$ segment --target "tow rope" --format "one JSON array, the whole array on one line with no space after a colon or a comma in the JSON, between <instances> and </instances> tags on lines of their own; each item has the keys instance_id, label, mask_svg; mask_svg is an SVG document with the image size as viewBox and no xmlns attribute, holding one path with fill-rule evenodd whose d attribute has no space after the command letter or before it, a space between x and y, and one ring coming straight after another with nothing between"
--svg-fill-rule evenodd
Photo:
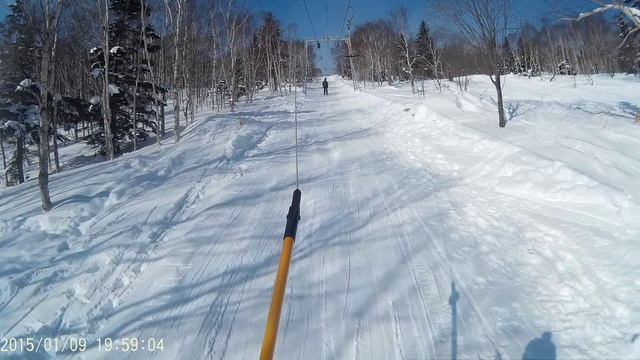
<instances>
[{"instance_id":1,"label":"tow rope","mask_svg":"<svg viewBox=\"0 0 640 360\"><path fill-rule=\"evenodd\" d=\"M298 165L298 147L297 124L297 83L294 92L295 157L296 187L293 193L292 201L286 218L287 220L283 240L283 245L275 281L263 340L260 355L260 360L269 360L273 359L279 323L291 258L292 251L296 236L300 214L301 191L299 190Z\"/></svg>"}]
</instances>

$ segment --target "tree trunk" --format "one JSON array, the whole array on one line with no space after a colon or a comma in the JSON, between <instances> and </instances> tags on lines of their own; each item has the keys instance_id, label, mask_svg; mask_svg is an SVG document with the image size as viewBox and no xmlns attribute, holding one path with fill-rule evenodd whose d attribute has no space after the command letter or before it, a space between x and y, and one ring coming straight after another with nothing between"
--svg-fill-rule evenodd
<instances>
[{"instance_id":1,"label":"tree trunk","mask_svg":"<svg viewBox=\"0 0 640 360\"><path fill-rule=\"evenodd\" d=\"M174 89L174 129L175 141L177 144L180 140L180 131L179 127L180 119L180 106L179 91L176 89ZM176 86L178 85L173 85Z\"/></svg>"},{"instance_id":2,"label":"tree trunk","mask_svg":"<svg viewBox=\"0 0 640 360\"><path fill-rule=\"evenodd\" d=\"M54 157L56 169L56 173L60 173L60 166L59 155L57 138L58 134L57 127L57 112L58 114L57 107L57 101L54 105L54 109L53 130L53 147Z\"/></svg>"},{"instance_id":3,"label":"tree trunk","mask_svg":"<svg viewBox=\"0 0 640 360\"><path fill-rule=\"evenodd\" d=\"M144 52L146 59L147 65L149 69L151 75L152 87L155 109L156 128L157 142L158 146L162 145L161 144L160 131L160 124L158 104L158 98L156 90L156 79L155 74L151 65L151 61L150 56L148 49L148 41L146 35L146 12L144 0L140 0L142 9L141 14L141 28L144 47ZM164 125L163 128L164 131Z\"/></svg>"},{"instance_id":4,"label":"tree trunk","mask_svg":"<svg viewBox=\"0 0 640 360\"><path fill-rule=\"evenodd\" d=\"M103 95L102 104L104 127L104 136L106 156L108 160L113 160L115 157L115 151L113 142L113 138L111 126L111 113L110 104L109 81L109 56L110 52L109 45L109 2L105 0L105 18L103 22L104 36L104 48L103 50L105 62L104 73Z\"/></svg>"},{"instance_id":5,"label":"tree trunk","mask_svg":"<svg viewBox=\"0 0 640 360\"><path fill-rule=\"evenodd\" d=\"M55 54L57 27L64 0L58 0L56 4L56 9L51 12L49 10L49 1L45 2L44 17L45 24L44 28L40 80L40 115L41 119L39 132L40 138L39 161L39 173L38 177L43 211L48 212L52 206L49 193L48 175L49 175L48 157L49 147L49 121L50 111L48 102L49 98L49 93L53 75L51 71L52 60Z\"/></svg>"},{"instance_id":6,"label":"tree trunk","mask_svg":"<svg viewBox=\"0 0 640 360\"><path fill-rule=\"evenodd\" d=\"M23 137L19 137L15 140L17 140L16 145L17 145L16 152L16 163L18 175L18 182L19 184L24 183L25 179L24 178L24 170L23 166L24 160L24 139Z\"/></svg>"},{"instance_id":7,"label":"tree trunk","mask_svg":"<svg viewBox=\"0 0 640 360\"><path fill-rule=\"evenodd\" d=\"M40 140L39 159L39 173L38 177L41 196L42 208L44 212L48 212L51 208L51 202L49 194L48 180L49 170L49 117L48 101L49 95L48 89L49 83L52 40L50 29L47 29L44 35L44 44L42 52L41 71L40 115L41 119L40 124L39 136Z\"/></svg>"},{"instance_id":8,"label":"tree trunk","mask_svg":"<svg viewBox=\"0 0 640 360\"><path fill-rule=\"evenodd\" d=\"M4 145L4 139L0 133L0 149L2 154L3 164L4 173L5 179L5 186L8 186L8 179L6 159Z\"/></svg>"},{"instance_id":9,"label":"tree trunk","mask_svg":"<svg viewBox=\"0 0 640 360\"><path fill-rule=\"evenodd\" d=\"M133 110L132 119L133 125L132 129L133 137L133 151L137 151L137 95L139 83L139 65L137 62L137 56L136 59L136 75L134 91L133 102Z\"/></svg>"},{"instance_id":10,"label":"tree trunk","mask_svg":"<svg viewBox=\"0 0 640 360\"><path fill-rule=\"evenodd\" d=\"M164 135L165 133L166 124L165 121L165 107L164 103L166 100L166 98L164 94L163 93L162 102L160 105L160 109L161 129L161 134Z\"/></svg>"},{"instance_id":11,"label":"tree trunk","mask_svg":"<svg viewBox=\"0 0 640 360\"><path fill-rule=\"evenodd\" d=\"M160 56L160 66L158 72L158 83L166 85L166 77L165 60L164 51ZM164 109L166 101L166 94L164 91L162 94L162 102L160 105L160 109L161 131L161 135L165 135L166 126L165 117L165 109ZM161 41L161 45L164 49L164 37ZM166 17L165 15L165 29L166 27Z\"/></svg>"},{"instance_id":12,"label":"tree trunk","mask_svg":"<svg viewBox=\"0 0 640 360\"><path fill-rule=\"evenodd\" d=\"M496 89L497 95L497 99L499 119L499 127L503 128L506 127L506 120L504 112L503 99L501 83L501 73L498 71L496 71L495 79L492 77L491 79Z\"/></svg>"},{"instance_id":13,"label":"tree trunk","mask_svg":"<svg viewBox=\"0 0 640 360\"><path fill-rule=\"evenodd\" d=\"M175 42L174 40L175 54L173 67L174 105L174 125L175 141L177 144L180 140L180 126L179 128L180 120L180 92L178 87L179 73L180 49L179 45L181 37L180 32L181 28L182 6L182 0L177 0L176 4L178 8L177 11L175 25Z\"/></svg>"},{"instance_id":14,"label":"tree trunk","mask_svg":"<svg viewBox=\"0 0 640 360\"><path fill-rule=\"evenodd\" d=\"M177 41L182 44L181 55L182 80L182 84L184 91L185 99L183 112L186 126L189 126L189 115L191 112L194 104L193 99L193 93L191 72L189 71L187 61L187 36L188 29L185 24L185 31Z\"/></svg>"},{"instance_id":15,"label":"tree trunk","mask_svg":"<svg viewBox=\"0 0 640 360\"><path fill-rule=\"evenodd\" d=\"M52 169L53 167L51 157L51 135L49 134L47 138L47 151L48 165L49 169ZM50 123L49 129L50 128L52 127ZM51 115L51 117L50 120L52 117ZM51 123L51 120L50 121Z\"/></svg>"}]
</instances>

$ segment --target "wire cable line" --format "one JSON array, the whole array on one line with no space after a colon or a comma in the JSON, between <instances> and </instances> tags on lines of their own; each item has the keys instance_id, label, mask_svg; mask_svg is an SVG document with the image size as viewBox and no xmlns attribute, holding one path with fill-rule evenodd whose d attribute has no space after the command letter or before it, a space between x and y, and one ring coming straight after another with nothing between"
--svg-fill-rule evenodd
<instances>
[{"instance_id":1,"label":"wire cable line","mask_svg":"<svg viewBox=\"0 0 640 360\"><path fill-rule=\"evenodd\" d=\"M325 35L328 40L329 38L329 25L328 8L328 0L325 0L325 16L326 24Z\"/></svg>"},{"instance_id":2,"label":"wire cable line","mask_svg":"<svg viewBox=\"0 0 640 360\"><path fill-rule=\"evenodd\" d=\"M338 35L338 37L341 37L343 33L344 28L348 14L349 8L350 8L351 0L349 0L347 5L343 21L340 32Z\"/></svg>"},{"instance_id":3,"label":"wire cable line","mask_svg":"<svg viewBox=\"0 0 640 360\"><path fill-rule=\"evenodd\" d=\"M315 30L308 8L306 1L307 0L303 0L303 2L310 25L314 35L314 37L318 42L318 37Z\"/></svg>"}]
</instances>

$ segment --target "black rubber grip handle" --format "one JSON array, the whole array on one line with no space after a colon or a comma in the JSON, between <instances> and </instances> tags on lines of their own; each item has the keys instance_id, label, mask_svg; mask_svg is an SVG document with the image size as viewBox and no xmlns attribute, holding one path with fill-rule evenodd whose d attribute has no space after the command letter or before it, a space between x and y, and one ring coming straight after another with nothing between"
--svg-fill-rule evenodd
<instances>
[{"instance_id":1,"label":"black rubber grip handle","mask_svg":"<svg viewBox=\"0 0 640 360\"><path fill-rule=\"evenodd\" d=\"M300 217L300 213L301 191L297 188L293 193L292 202L287 215L287 221L285 231L284 238L289 237L293 238L295 241L297 230L298 224Z\"/></svg>"}]
</instances>

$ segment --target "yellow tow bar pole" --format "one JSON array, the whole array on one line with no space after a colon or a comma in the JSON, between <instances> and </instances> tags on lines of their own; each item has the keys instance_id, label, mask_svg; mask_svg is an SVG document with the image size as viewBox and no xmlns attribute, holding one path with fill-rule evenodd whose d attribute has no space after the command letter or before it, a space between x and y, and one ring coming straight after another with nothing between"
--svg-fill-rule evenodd
<instances>
[{"instance_id":1,"label":"yellow tow bar pole","mask_svg":"<svg viewBox=\"0 0 640 360\"><path fill-rule=\"evenodd\" d=\"M273 359L279 323L286 285L291 257L297 231L298 223L300 216L300 209L301 191L297 188L293 194L292 202L288 212L282 251L277 272L270 306L260 355L260 360L269 360Z\"/></svg>"}]
</instances>

